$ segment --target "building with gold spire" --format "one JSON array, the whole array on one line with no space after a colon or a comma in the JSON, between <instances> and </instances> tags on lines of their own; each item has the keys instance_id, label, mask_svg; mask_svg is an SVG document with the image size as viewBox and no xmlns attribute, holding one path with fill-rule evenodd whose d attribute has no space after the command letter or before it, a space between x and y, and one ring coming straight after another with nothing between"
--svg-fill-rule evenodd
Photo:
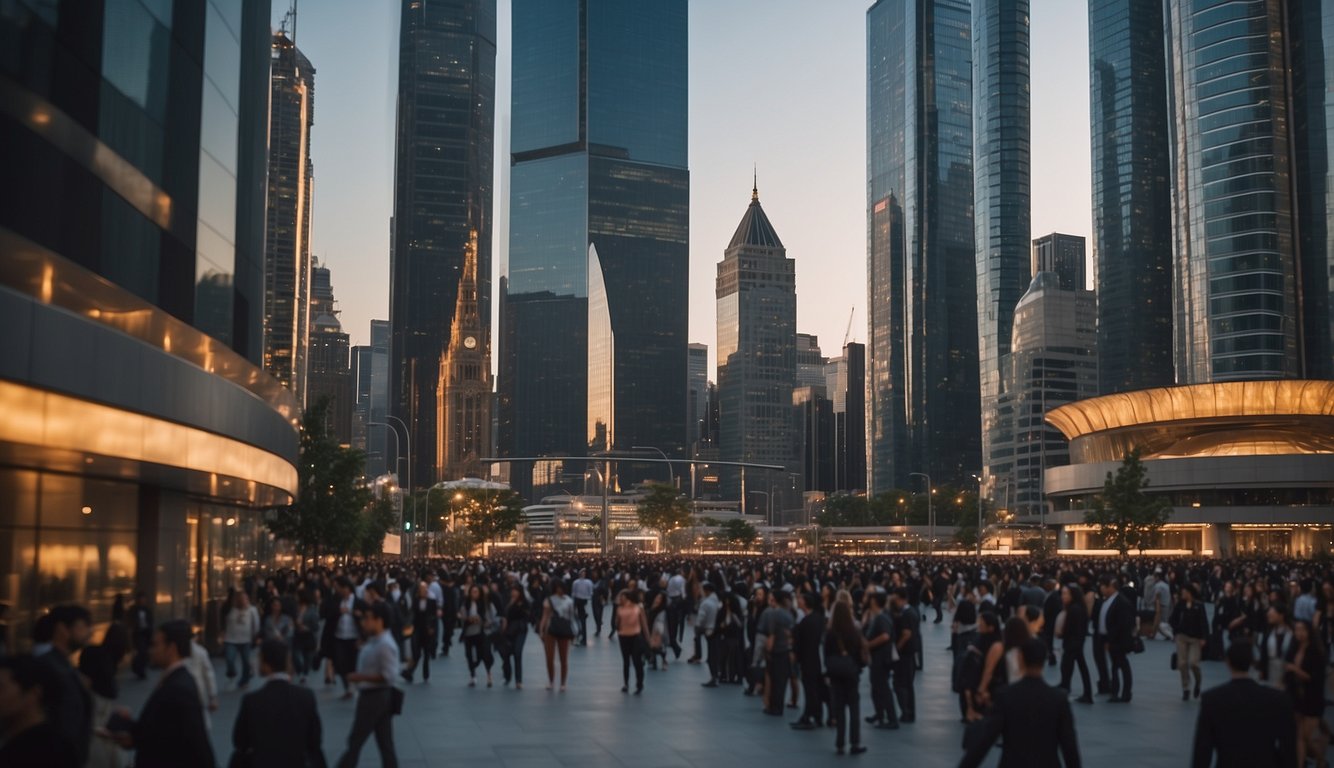
<instances>
[{"instance_id":1,"label":"building with gold spire","mask_svg":"<svg viewBox=\"0 0 1334 768\"><path fill-rule=\"evenodd\" d=\"M481 475L482 469L479 459L490 454L490 445L492 388L489 352L489 329L480 312L478 296L478 234L476 229L470 231L448 344L440 360L437 407L436 464L438 478L443 481Z\"/></svg>"}]
</instances>

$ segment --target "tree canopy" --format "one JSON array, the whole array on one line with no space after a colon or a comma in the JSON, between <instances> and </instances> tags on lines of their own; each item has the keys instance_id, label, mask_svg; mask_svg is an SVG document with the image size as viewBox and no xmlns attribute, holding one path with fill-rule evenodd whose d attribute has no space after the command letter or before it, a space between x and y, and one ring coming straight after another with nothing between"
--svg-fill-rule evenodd
<instances>
[{"instance_id":1,"label":"tree canopy","mask_svg":"<svg viewBox=\"0 0 1334 768\"><path fill-rule=\"evenodd\" d=\"M730 545L739 547L743 549L749 549L753 544L758 536L758 532L754 525L745 520L738 518L723 521L719 527L719 536Z\"/></svg>"},{"instance_id":2,"label":"tree canopy","mask_svg":"<svg viewBox=\"0 0 1334 768\"><path fill-rule=\"evenodd\" d=\"M648 494L638 502L637 514L640 525L646 528L654 530L664 537L673 530L686 526L690 521L690 507L675 487L663 484L652 484Z\"/></svg>"},{"instance_id":3,"label":"tree canopy","mask_svg":"<svg viewBox=\"0 0 1334 768\"><path fill-rule=\"evenodd\" d=\"M1114 548L1123 556L1131 549L1143 550L1151 538L1170 518L1172 510L1170 502L1165 496L1145 494L1144 490L1149 484L1146 471L1140 459L1140 451L1136 449L1126 454L1121 465L1115 473L1107 472L1102 494L1095 498L1093 507L1085 513L1085 523L1098 527L1109 547Z\"/></svg>"},{"instance_id":4,"label":"tree canopy","mask_svg":"<svg viewBox=\"0 0 1334 768\"><path fill-rule=\"evenodd\" d=\"M447 500L449 509L455 517L455 531L466 530L475 543L497 540L509 536L523 520L522 510L525 502L518 493L510 489L498 490L467 489L458 491Z\"/></svg>"}]
</instances>

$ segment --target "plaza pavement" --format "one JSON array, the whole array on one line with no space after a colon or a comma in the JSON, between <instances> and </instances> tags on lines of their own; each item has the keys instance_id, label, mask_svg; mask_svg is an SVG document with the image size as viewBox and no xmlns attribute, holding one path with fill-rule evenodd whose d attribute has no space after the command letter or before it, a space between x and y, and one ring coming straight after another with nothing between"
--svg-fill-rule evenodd
<instances>
[{"instance_id":1,"label":"plaza pavement","mask_svg":"<svg viewBox=\"0 0 1334 768\"><path fill-rule=\"evenodd\" d=\"M761 714L759 699L743 696L739 686L702 689L708 675L704 665L686 665L692 630L687 626L683 658L664 672L647 670L643 695L621 694L619 647L604 637L583 648L572 648L569 691L547 692L542 647L533 634L524 647L525 687L520 692L503 686L498 658L494 670L496 688L468 688L463 648L456 643L448 659L436 659L430 683L408 687L404 714L394 722L396 750L402 767L485 765L500 768L547 768L554 766L657 768L697 766L808 768L843 761L941 768L956 765L961 755L957 702L949 687L948 622L933 626L929 610L924 628L925 670L917 675L918 721L893 732L862 728L868 753L858 757L835 757L833 730L795 731L786 726L799 712L790 709L782 719ZM1168 668L1173 643L1152 641L1144 654L1132 657L1135 684L1132 704L1073 704L1081 754L1086 766L1131 766L1147 768L1188 765L1198 702L1181 702L1178 674ZM323 720L325 755L331 766L342 753L353 716L354 702L339 700L340 688L323 685L322 676L311 678ZM217 662L221 708L213 714L213 743L221 767L231 756L231 731L241 696ZM145 683L130 679L123 684L121 702L137 713L155 680L152 674ZM1221 662L1204 663L1205 688L1224 682L1227 673ZM373 738L362 749L361 766L380 766ZM863 716L869 709L869 687L863 674L861 696ZM1056 668L1047 668L1048 681L1057 682ZM986 765L995 765L1000 751L994 750Z\"/></svg>"}]
</instances>

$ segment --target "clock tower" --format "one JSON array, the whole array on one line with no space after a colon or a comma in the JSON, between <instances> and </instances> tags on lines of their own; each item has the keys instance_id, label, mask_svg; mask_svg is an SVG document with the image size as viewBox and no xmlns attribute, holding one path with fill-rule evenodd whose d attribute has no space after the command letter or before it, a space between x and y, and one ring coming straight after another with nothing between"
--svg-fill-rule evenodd
<instances>
[{"instance_id":1,"label":"clock tower","mask_svg":"<svg viewBox=\"0 0 1334 768\"><path fill-rule=\"evenodd\" d=\"M488 455L490 450L492 387L489 354L489 329L485 327L479 311L477 270L478 258L478 237L475 229L470 232L448 344L441 358L438 403L437 462L438 478L442 481L456 480L466 476L481 477L483 470L480 459Z\"/></svg>"}]
</instances>

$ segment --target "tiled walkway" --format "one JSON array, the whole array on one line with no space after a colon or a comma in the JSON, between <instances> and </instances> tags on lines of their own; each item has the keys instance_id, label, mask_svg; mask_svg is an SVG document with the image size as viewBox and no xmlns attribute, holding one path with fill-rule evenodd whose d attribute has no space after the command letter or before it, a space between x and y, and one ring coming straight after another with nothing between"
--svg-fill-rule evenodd
<instances>
[{"instance_id":1,"label":"tiled walkway","mask_svg":"<svg viewBox=\"0 0 1334 768\"><path fill-rule=\"evenodd\" d=\"M837 760L903 764L931 768L957 765L961 732L954 695L949 690L948 624L925 624L926 670L917 677L918 722L895 731L862 730L870 752L858 758L834 757L832 730L798 732L786 727L796 712L781 720L761 714L759 700L742 696L739 687L701 688L708 671L700 666L673 663L668 671L648 672L643 696L620 694L620 650L604 637L585 648L571 648L572 672L568 693L544 691L545 673L541 646L533 636L525 646L526 684L522 692L502 687L498 661L495 670L496 687L469 689L463 651L457 645L448 660L437 660L429 686L419 682L408 689L404 715L394 721L399 763L406 768L478 764L508 768L557 766L657 768L669 766L762 766L766 768L825 765ZM1132 660L1136 681L1132 705L1073 705L1082 755L1087 766L1173 767L1187 765L1198 704L1181 702L1177 673L1169 670L1171 644L1158 640ZM353 702L339 700L335 688L315 685L323 720L326 757L331 765L342 752L354 708ZM219 664L219 681L224 683L220 710L213 715L214 742L220 766L230 757L232 724L241 694L228 688ZM122 701L137 711L152 680L126 683ZM1222 682L1227 674L1221 663L1205 663L1205 687ZM362 752L362 766L380 765L373 739ZM862 704L869 706L869 689L863 676Z\"/></svg>"}]
</instances>

